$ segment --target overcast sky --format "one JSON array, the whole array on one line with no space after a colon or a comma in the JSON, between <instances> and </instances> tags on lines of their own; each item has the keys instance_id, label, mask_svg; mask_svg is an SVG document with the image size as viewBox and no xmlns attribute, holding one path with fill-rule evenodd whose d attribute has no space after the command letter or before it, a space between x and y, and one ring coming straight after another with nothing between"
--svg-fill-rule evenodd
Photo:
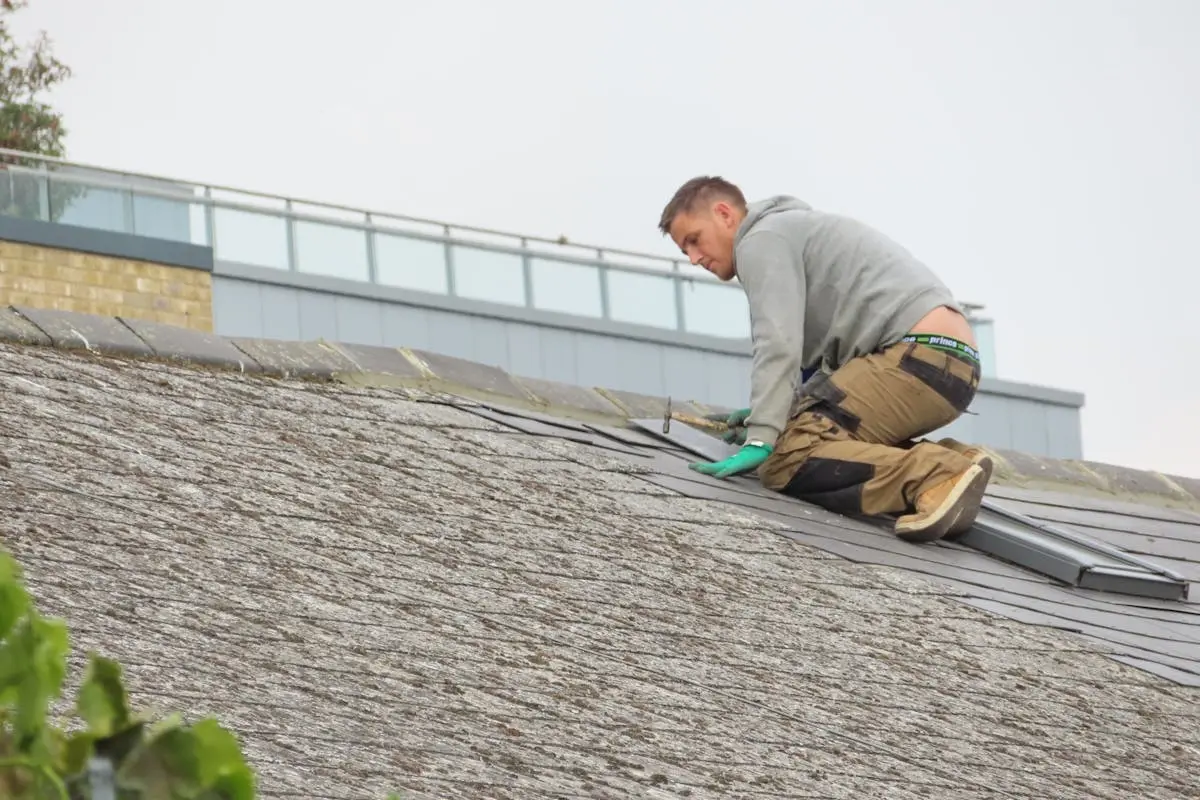
<instances>
[{"instance_id":1,"label":"overcast sky","mask_svg":"<svg viewBox=\"0 0 1200 800\"><path fill-rule=\"evenodd\" d=\"M926 260L963 300L982 303L996 320L1000 377L1085 392L1084 457L1200 478L1200 427L1197 394L1200 239L1200 3L1195 0L743 0L609 0L605 2L286 0L35 0L18 18L21 33L45 28L76 75L53 98L67 116L69 157L86 162L498 228L676 255L654 228L662 206L679 183L698 173L719 173L741 184L751 197L784 192L873 223Z\"/></svg>"}]
</instances>

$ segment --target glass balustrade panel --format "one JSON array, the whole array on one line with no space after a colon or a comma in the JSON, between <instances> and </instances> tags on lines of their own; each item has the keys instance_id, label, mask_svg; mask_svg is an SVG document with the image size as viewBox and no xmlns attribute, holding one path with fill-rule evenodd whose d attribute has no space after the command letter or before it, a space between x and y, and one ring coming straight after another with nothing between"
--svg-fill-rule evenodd
<instances>
[{"instance_id":1,"label":"glass balustrade panel","mask_svg":"<svg viewBox=\"0 0 1200 800\"><path fill-rule=\"evenodd\" d=\"M446 266L446 247L444 243L378 232L375 236L375 250L377 281L381 285L439 294L448 294L448 280Z\"/></svg>"},{"instance_id":2,"label":"glass balustrade panel","mask_svg":"<svg viewBox=\"0 0 1200 800\"><path fill-rule=\"evenodd\" d=\"M525 289L522 259L520 255L454 244L451 249L453 262L454 288L456 296L490 302L521 306L525 306Z\"/></svg>"},{"instance_id":3,"label":"glass balustrade panel","mask_svg":"<svg viewBox=\"0 0 1200 800\"><path fill-rule=\"evenodd\" d=\"M600 285L600 272L598 267L578 264L543 258L531 258L531 267L533 303L534 308L580 316L598 318L602 316L602 307Z\"/></svg>"}]
</instances>

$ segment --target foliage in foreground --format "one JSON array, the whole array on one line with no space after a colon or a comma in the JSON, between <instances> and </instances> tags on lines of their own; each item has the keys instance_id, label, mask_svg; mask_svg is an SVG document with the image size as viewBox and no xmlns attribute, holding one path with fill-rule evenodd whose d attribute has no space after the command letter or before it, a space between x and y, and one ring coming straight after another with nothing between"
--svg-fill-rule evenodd
<instances>
[{"instance_id":1,"label":"foliage in foreground","mask_svg":"<svg viewBox=\"0 0 1200 800\"><path fill-rule=\"evenodd\" d=\"M70 645L64 621L40 615L24 586L19 566L9 554L0 551L0 797L13 800L251 800L255 797L255 776L245 762L236 738L211 717L188 725L176 714L154 722L131 712L119 664L92 652L73 708L78 725L56 725L48 719L52 704L60 697Z\"/></svg>"}]
</instances>

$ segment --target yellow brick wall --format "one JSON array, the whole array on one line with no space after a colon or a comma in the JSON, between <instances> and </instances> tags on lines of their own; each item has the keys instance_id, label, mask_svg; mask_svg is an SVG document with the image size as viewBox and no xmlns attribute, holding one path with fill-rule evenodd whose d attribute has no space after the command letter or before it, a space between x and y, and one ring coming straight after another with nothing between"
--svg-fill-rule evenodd
<instances>
[{"instance_id":1,"label":"yellow brick wall","mask_svg":"<svg viewBox=\"0 0 1200 800\"><path fill-rule=\"evenodd\" d=\"M213 331L211 274L205 271L4 241L0 241L0 307L15 305L151 320L208 332Z\"/></svg>"}]
</instances>

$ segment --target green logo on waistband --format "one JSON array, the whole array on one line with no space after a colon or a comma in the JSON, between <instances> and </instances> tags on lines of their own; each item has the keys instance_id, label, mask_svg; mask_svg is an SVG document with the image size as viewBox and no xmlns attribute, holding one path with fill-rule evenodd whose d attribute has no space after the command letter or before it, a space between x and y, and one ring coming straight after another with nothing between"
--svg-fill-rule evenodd
<instances>
[{"instance_id":1,"label":"green logo on waistband","mask_svg":"<svg viewBox=\"0 0 1200 800\"><path fill-rule=\"evenodd\" d=\"M953 338L939 335L919 334L902 337L902 342L913 342L921 344L937 349L962 354L977 362L981 359L977 350L966 344Z\"/></svg>"}]
</instances>

